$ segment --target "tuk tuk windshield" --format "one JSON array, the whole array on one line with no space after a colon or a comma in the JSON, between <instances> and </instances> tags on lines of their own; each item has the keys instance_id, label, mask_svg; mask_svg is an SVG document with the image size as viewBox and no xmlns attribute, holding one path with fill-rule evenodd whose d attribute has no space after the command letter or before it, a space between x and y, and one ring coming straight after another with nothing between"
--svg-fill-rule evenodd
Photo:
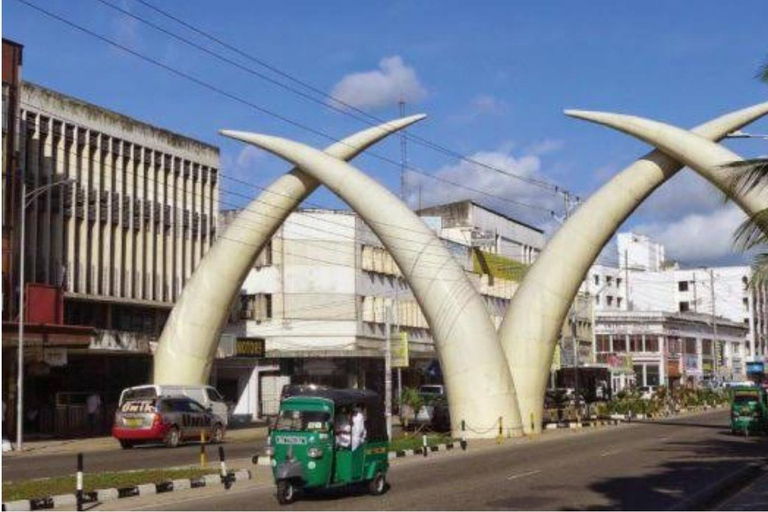
<instances>
[{"instance_id":1,"label":"tuk tuk windshield","mask_svg":"<svg viewBox=\"0 0 768 512\"><path fill-rule=\"evenodd\" d=\"M749 394L743 393L745 394L736 394L733 399L733 404L744 405L755 403L759 400L757 394Z\"/></svg>"},{"instance_id":2,"label":"tuk tuk windshield","mask_svg":"<svg viewBox=\"0 0 768 512\"><path fill-rule=\"evenodd\" d=\"M327 432L329 428L330 415L328 412L314 411L286 410L282 410L275 425L275 430L288 431L308 431Z\"/></svg>"}]
</instances>

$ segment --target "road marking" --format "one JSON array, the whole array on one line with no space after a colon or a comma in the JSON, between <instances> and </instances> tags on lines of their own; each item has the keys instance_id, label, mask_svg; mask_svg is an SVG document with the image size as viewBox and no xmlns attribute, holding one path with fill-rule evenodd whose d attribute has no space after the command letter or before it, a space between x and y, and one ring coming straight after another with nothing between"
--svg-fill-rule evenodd
<instances>
[{"instance_id":1,"label":"road marking","mask_svg":"<svg viewBox=\"0 0 768 512\"><path fill-rule=\"evenodd\" d=\"M618 449L617 450L613 450L602 453L600 456L603 457L620 453L624 450Z\"/></svg>"},{"instance_id":2,"label":"road marking","mask_svg":"<svg viewBox=\"0 0 768 512\"><path fill-rule=\"evenodd\" d=\"M540 473L542 471L540 470L534 470L523 473L518 474L516 475L512 475L506 479L511 480L524 477L529 476Z\"/></svg>"}]
</instances>

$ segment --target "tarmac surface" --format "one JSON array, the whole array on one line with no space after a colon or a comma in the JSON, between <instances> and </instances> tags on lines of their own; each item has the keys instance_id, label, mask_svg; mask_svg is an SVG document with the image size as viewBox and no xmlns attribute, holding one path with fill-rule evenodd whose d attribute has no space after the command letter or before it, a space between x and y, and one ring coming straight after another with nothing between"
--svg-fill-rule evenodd
<instances>
[{"instance_id":1,"label":"tarmac surface","mask_svg":"<svg viewBox=\"0 0 768 512\"><path fill-rule=\"evenodd\" d=\"M696 497L718 487L724 477L742 469L751 462L764 462L768 456L768 444L764 438L733 436L728 432L728 412L720 410L673 419L636 422L616 427L555 432L533 439L508 440L499 446L491 441L473 442L465 453L457 450L429 455L426 459L419 456L394 460L389 473L390 490L381 497L370 496L363 488L303 496L295 504L281 507L274 497L274 484L268 467L253 465L254 480L238 484L228 491L218 488L188 490L155 496L123 499L96 505L95 510L322 510L429 509L456 510L494 509L617 510L665 510L677 507L696 508Z\"/></svg>"},{"instance_id":2,"label":"tarmac surface","mask_svg":"<svg viewBox=\"0 0 768 512\"><path fill-rule=\"evenodd\" d=\"M6 482L70 475L76 473L76 454L80 452L84 453L84 468L86 473L160 468L197 465L200 459L200 443L185 444L172 450L159 444L135 447L129 450L121 449L117 440L110 437L98 438L26 443L22 453L7 452L2 455L2 480ZM261 453L265 444L266 427L244 429L227 431L223 445L228 459L249 459L254 455ZM218 445L207 445L207 454L209 462L218 462Z\"/></svg>"}]
</instances>

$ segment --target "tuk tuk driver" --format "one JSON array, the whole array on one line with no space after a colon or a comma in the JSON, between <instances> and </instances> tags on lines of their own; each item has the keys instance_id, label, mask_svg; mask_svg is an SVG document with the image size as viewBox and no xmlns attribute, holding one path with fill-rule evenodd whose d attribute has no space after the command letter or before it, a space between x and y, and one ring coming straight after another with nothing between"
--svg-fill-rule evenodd
<instances>
[{"instance_id":1,"label":"tuk tuk driver","mask_svg":"<svg viewBox=\"0 0 768 512\"><path fill-rule=\"evenodd\" d=\"M337 448L349 448L351 444L351 429L348 413L341 413L336 416L335 423L335 435Z\"/></svg>"},{"instance_id":2,"label":"tuk tuk driver","mask_svg":"<svg viewBox=\"0 0 768 512\"><path fill-rule=\"evenodd\" d=\"M358 406L353 410L351 436L351 449L354 451L358 447L365 442L367 433L365 427L365 419L362 406Z\"/></svg>"}]
</instances>

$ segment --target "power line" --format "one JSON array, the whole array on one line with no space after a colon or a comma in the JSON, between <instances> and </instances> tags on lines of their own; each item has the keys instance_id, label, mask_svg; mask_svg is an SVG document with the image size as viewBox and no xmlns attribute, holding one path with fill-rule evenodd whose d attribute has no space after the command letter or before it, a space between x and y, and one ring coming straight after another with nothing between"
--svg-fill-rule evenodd
<instances>
[{"instance_id":1,"label":"power line","mask_svg":"<svg viewBox=\"0 0 768 512\"><path fill-rule=\"evenodd\" d=\"M273 117L291 125L327 139L353 147L337 138L303 123L299 122L224 90L217 86L186 73L129 48L119 43L88 29L52 12L42 8L26 0L15 0L40 12L45 15L126 52L182 78L189 80L202 87L213 91L265 114ZM545 212L550 215L554 215L553 210L536 205L501 197L460 184L426 172L413 166L408 166L409 171L458 187L511 204ZM366 153L389 164L400 167L402 163L367 149Z\"/></svg>"},{"instance_id":2,"label":"power line","mask_svg":"<svg viewBox=\"0 0 768 512\"><path fill-rule=\"evenodd\" d=\"M370 125L382 123L382 119L369 113L279 69L263 60L243 51L236 47L144 0L134 0L139 3L216 43L256 63L286 79L344 107L340 108L305 93L254 70L243 66L163 28L156 25L149 21L126 10L120 8L104 0L95 0L101 3L121 12L164 33L216 57L227 61L234 65L276 85L340 113ZM510 172L466 156L439 144L415 135L409 134L404 136L421 145L460 160L468 162L486 169L506 175L557 193L568 192L563 188L548 182Z\"/></svg>"}]
</instances>

